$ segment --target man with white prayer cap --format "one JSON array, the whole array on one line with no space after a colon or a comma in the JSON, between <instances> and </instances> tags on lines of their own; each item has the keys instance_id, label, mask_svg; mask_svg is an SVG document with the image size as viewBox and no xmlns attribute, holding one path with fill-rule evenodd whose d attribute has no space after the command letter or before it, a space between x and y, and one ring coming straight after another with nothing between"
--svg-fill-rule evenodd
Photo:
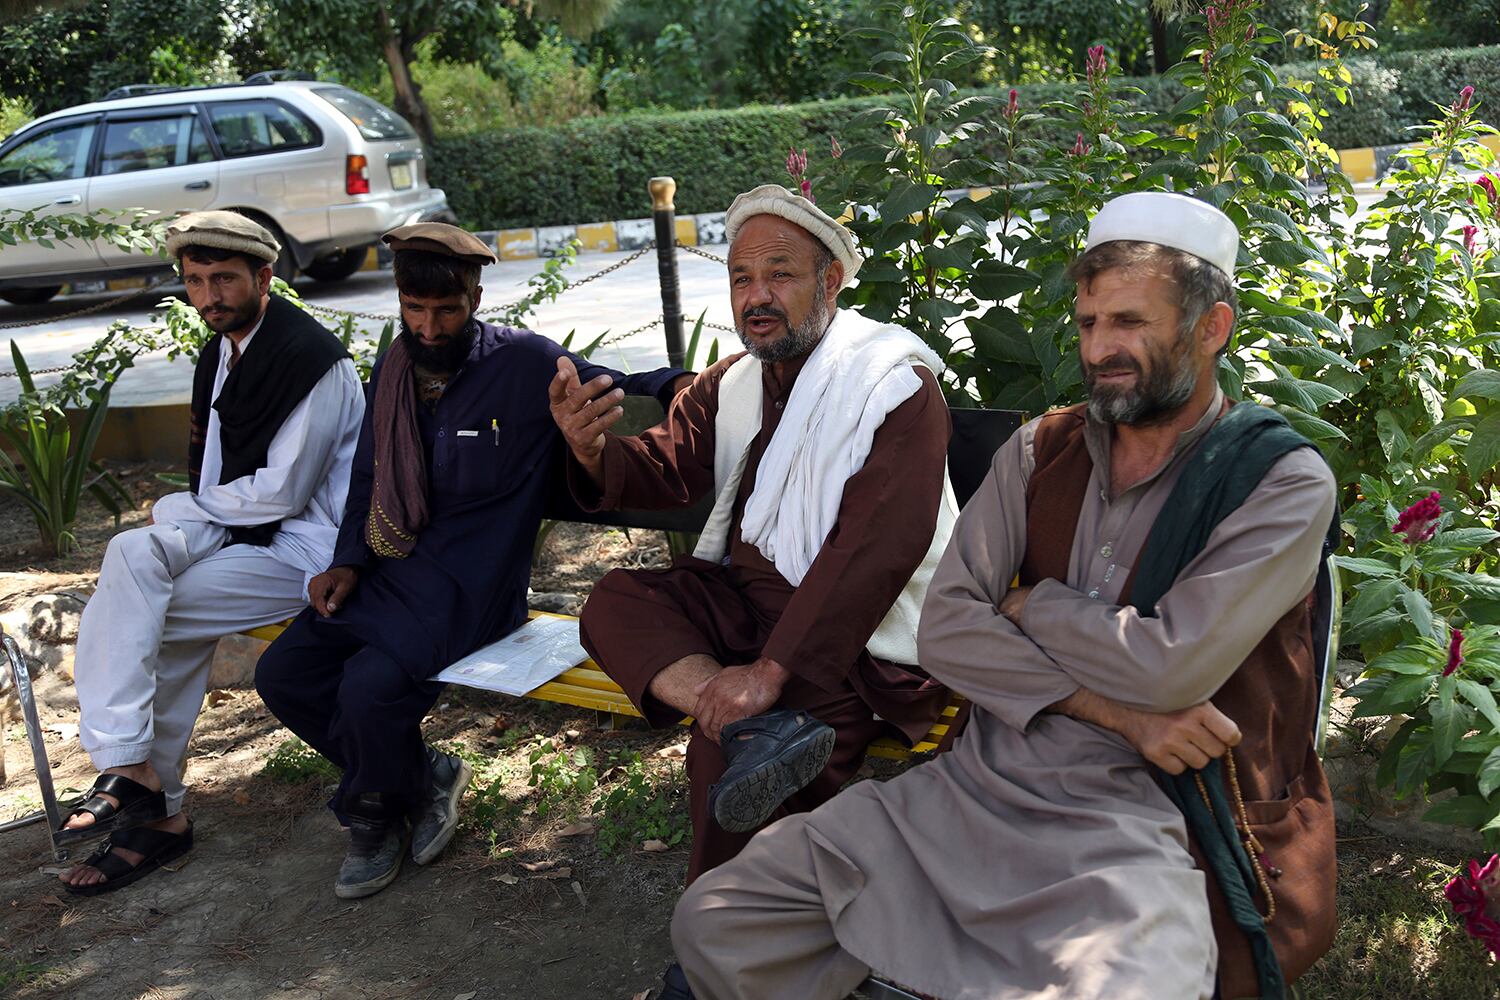
<instances>
[{"instance_id":1,"label":"man with white prayer cap","mask_svg":"<svg viewBox=\"0 0 1500 1000\"><path fill-rule=\"evenodd\" d=\"M918 641L922 668L971 700L971 717L950 751L887 782L863 781L813 812L791 816L764 830L737 858L695 881L677 907L672 937L695 997L843 998L871 972L934 998L1104 997L1223 998L1277 995L1328 948L1334 932L1334 827L1329 792L1312 742L1319 705L1311 595L1335 513L1334 481L1320 455L1269 408L1226 400L1214 375L1235 323L1237 230L1221 211L1185 196L1158 192L1125 195L1108 202L1092 221L1085 252L1071 265L1087 401L1029 422L998 451L988 478L962 513L925 598ZM1235 826L1205 823L1207 799Z\"/></svg>"},{"instance_id":2,"label":"man with white prayer cap","mask_svg":"<svg viewBox=\"0 0 1500 1000\"><path fill-rule=\"evenodd\" d=\"M855 774L872 739L888 734L913 742L929 730L949 695L917 667L916 632L922 598L958 512L945 471L951 420L937 379L943 362L912 332L837 308L837 296L862 263L850 233L807 198L771 183L737 196L726 215L730 296L745 351L708 368L679 396L662 424L635 438L605 434L612 418L596 406L565 358L553 390L553 414L570 445L569 475L575 498L587 509L684 507L710 495L717 500L694 553L663 571L615 570L597 584L581 614L581 641L654 725L674 726L687 714L695 719L686 755L693 836L688 882L733 857L768 820L821 805ZM679 968L669 969L662 998L689 996Z\"/></svg>"}]
</instances>

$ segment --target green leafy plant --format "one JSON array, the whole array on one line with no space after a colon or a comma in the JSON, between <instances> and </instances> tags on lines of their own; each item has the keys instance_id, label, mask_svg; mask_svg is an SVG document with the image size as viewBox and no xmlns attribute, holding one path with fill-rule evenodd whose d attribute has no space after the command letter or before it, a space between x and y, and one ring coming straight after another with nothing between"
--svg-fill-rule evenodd
<instances>
[{"instance_id":1,"label":"green leafy plant","mask_svg":"<svg viewBox=\"0 0 1500 1000\"><path fill-rule=\"evenodd\" d=\"M40 403L30 371L18 345L12 340L11 353L22 392L19 406L10 410L0 422L0 437L6 446L0 450L0 489L21 499L32 515L45 551L52 556L66 554L78 545L73 530L82 496L86 492L113 515L117 526L122 512L134 502L122 484L91 458L103 424L109 399L109 384L94 388L76 434L61 407Z\"/></svg>"},{"instance_id":2,"label":"green leafy plant","mask_svg":"<svg viewBox=\"0 0 1500 1000\"><path fill-rule=\"evenodd\" d=\"M576 819L587 806L589 798L598 786L599 776L593 764L593 751L587 747L570 748L550 738L536 736L527 755L529 769L528 786L536 790L535 812L539 819L561 814L566 819Z\"/></svg>"},{"instance_id":3,"label":"green leafy plant","mask_svg":"<svg viewBox=\"0 0 1500 1000\"><path fill-rule=\"evenodd\" d=\"M267 758L261 769L261 775L279 784L300 784L314 780L323 782L336 781L340 778L340 772L334 764L299 739L293 737L282 742Z\"/></svg>"},{"instance_id":4,"label":"green leafy plant","mask_svg":"<svg viewBox=\"0 0 1500 1000\"><path fill-rule=\"evenodd\" d=\"M656 840L675 847L689 835L690 827L686 806L686 784L682 769L673 762L661 767L651 767L638 752L631 752L611 754L601 780L602 791L594 807L597 823L596 843L603 854L614 855L647 840Z\"/></svg>"}]
</instances>

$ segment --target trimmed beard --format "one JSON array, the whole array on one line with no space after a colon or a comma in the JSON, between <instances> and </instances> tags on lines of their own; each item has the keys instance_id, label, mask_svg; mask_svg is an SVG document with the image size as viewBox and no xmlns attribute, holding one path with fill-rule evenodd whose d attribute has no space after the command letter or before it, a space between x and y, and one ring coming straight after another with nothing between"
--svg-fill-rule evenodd
<instances>
[{"instance_id":1,"label":"trimmed beard","mask_svg":"<svg viewBox=\"0 0 1500 1000\"><path fill-rule=\"evenodd\" d=\"M1146 368L1125 353L1117 354L1094 366L1083 365L1085 385L1088 391L1087 409L1090 416L1099 422L1132 426L1149 426L1167 420L1187 403L1197 386L1198 376L1190 351L1194 332L1190 329L1183 333L1166 349L1148 351ZM1138 377L1133 388L1101 387L1096 380L1100 372L1134 371Z\"/></svg>"},{"instance_id":2,"label":"trimmed beard","mask_svg":"<svg viewBox=\"0 0 1500 1000\"><path fill-rule=\"evenodd\" d=\"M211 331L218 334L225 334L248 330L260 314L262 303L262 298L258 295L248 303L238 308L229 309L227 317L211 321L201 310L199 314L200 318ZM227 308L222 305L218 308Z\"/></svg>"},{"instance_id":3,"label":"trimmed beard","mask_svg":"<svg viewBox=\"0 0 1500 1000\"><path fill-rule=\"evenodd\" d=\"M429 371L445 373L453 373L459 370L467 359L477 334L477 325L471 318L464 327L446 341L433 346L425 345L410 328L404 319L400 320L400 337L411 359L415 365Z\"/></svg>"},{"instance_id":4,"label":"trimmed beard","mask_svg":"<svg viewBox=\"0 0 1500 1000\"><path fill-rule=\"evenodd\" d=\"M829 310L826 298L820 294L815 297L812 308L802 322L793 327L784 312L771 306L763 306L746 309L736 321L736 329L743 346L762 363L775 363L803 356L814 349L829 324ZM781 320L788 331L781 339L757 346L744 331L745 321L757 317L773 317Z\"/></svg>"}]
</instances>

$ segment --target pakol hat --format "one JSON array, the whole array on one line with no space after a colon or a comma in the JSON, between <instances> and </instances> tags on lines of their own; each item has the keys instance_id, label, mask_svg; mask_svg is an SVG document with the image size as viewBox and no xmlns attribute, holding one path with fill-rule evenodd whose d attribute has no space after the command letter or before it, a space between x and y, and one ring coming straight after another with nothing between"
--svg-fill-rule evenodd
<instances>
[{"instance_id":1,"label":"pakol hat","mask_svg":"<svg viewBox=\"0 0 1500 1000\"><path fill-rule=\"evenodd\" d=\"M1112 241L1135 241L1152 243L1180 250L1203 259L1233 278L1239 245L1239 234L1236 226L1222 211L1202 201L1180 194L1165 192L1136 192L1114 198L1103 206L1090 223L1085 250Z\"/></svg>"},{"instance_id":2,"label":"pakol hat","mask_svg":"<svg viewBox=\"0 0 1500 1000\"><path fill-rule=\"evenodd\" d=\"M725 217L725 238L732 243L741 226L751 217L763 214L777 215L804 229L827 248L843 267L845 286L851 282L863 262L863 257L857 252L853 236L846 228L802 196L776 184L766 184L736 196Z\"/></svg>"},{"instance_id":3,"label":"pakol hat","mask_svg":"<svg viewBox=\"0 0 1500 1000\"><path fill-rule=\"evenodd\" d=\"M224 210L213 210L190 213L173 220L166 228L166 247L170 255L177 257L186 247L199 246L246 254L268 263L275 263L282 247L268 230L253 220L236 212Z\"/></svg>"},{"instance_id":4,"label":"pakol hat","mask_svg":"<svg viewBox=\"0 0 1500 1000\"><path fill-rule=\"evenodd\" d=\"M456 226L435 222L422 222L397 228L382 235L382 241L394 251L415 250L439 254L482 265L495 264L498 259L492 249L476 236Z\"/></svg>"}]
</instances>

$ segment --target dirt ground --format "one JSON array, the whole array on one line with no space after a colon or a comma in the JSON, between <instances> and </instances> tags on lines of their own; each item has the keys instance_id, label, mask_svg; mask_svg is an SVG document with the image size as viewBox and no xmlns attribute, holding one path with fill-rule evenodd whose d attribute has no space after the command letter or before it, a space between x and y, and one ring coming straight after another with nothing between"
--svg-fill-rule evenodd
<instances>
[{"instance_id":1,"label":"dirt ground","mask_svg":"<svg viewBox=\"0 0 1500 1000\"><path fill-rule=\"evenodd\" d=\"M686 868L686 843L646 852L640 838L606 851L596 833L562 835L591 812L587 779L568 787L566 777L581 752L608 781L610 756L639 752L654 790L667 796L666 821L680 830L687 818L681 798L679 749L685 733L600 729L592 712L451 687L425 725L430 742L462 746L485 763L465 805L465 823L445 855L425 869L409 865L389 889L364 901L339 901L331 887L348 838L323 805L331 777L315 769L276 778L261 772L288 736L251 691L213 692L197 727L188 774L196 846L183 863L118 892L90 899L69 896L55 882L40 825L0 835L0 996L135 998L438 998L631 998L655 985L670 955L667 926ZM586 595L590 583L610 567L664 565L668 557L659 537L564 524L551 535L533 581L534 590ZM80 551L62 559L44 558L22 509L0 501L0 571L74 575L94 573L113 522L86 503ZM50 675L37 682L50 756L59 791L86 789L94 772L76 742L76 703L67 677ZM9 782L0 789L0 823L39 807L22 726L12 720L5 728ZM171 490L144 468L122 470L142 507L123 526L143 521L149 500ZM563 748L540 759L562 763L563 779L530 764L540 736Z\"/></svg>"}]
</instances>

